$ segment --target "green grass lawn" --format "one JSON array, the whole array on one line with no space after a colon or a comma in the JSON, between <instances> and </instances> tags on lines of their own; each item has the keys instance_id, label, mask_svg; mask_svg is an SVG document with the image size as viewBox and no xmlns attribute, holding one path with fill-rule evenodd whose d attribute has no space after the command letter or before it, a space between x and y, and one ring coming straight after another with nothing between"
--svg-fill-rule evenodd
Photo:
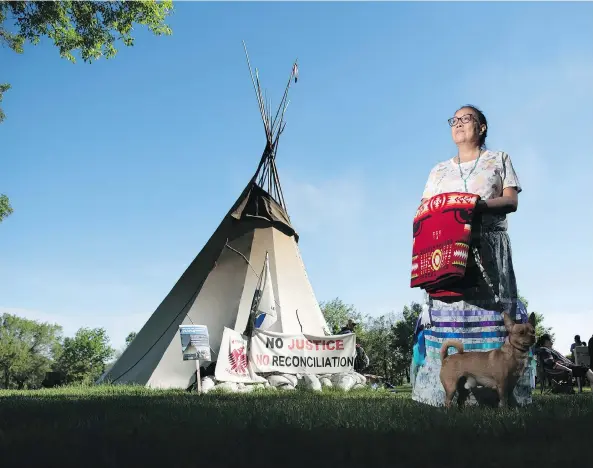
<instances>
[{"instance_id":1,"label":"green grass lawn","mask_svg":"<svg viewBox=\"0 0 593 468\"><path fill-rule=\"evenodd\" d=\"M362 391L348 393L328 392L313 394L303 391L230 395L198 395L180 391L153 391L136 387L93 387L35 391L0 391L0 467L98 466L111 467L154 466L304 467L385 466L451 467L556 466L588 466L589 442L593 427L593 396L590 392L574 395L541 397L537 390L534 404L526 409L500 410L481 408L448 411L417 404L410 399L409 388L400 388L398 393Z\"/></svg>"}]
</instances>

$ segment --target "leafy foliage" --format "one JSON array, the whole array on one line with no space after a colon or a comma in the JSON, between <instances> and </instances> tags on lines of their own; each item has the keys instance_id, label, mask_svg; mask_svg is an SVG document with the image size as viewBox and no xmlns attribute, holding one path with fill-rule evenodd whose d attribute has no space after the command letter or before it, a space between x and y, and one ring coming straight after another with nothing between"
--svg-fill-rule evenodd
<instances>
[{"instance_id":1,"label":"leafy foliage","mask_svg":"<svg viewBox=\"0 0 593 468\"><path fill-rule=\"evenodd\" d=\"M79 49L82 58L86 63L101 57L112 58L118 53L114 44L118 39L126 46L134 46L134 40L132 36L133 24L145 25L154 35L170 35L173 31L163 22L172 10L172 1L136 1L132 2L118 1L87 1L83 2L73 1L13 1L0 3L0 41L16 52L22 54L26 40L36 45L44 35L52 40L59 50L60 56L75 63L75 58L72 52ZM3 26L9 18L13 19L17 32L13 33Z\"/></svg>"},{"instance_id":2,"label":"leafy foliage","mask_svg":"<svg viewBox=\"0 0 593 468\"><path fill-rule=\"evenodd\" d=\"M357 335L364 332L364 321L365 317L352 305L346 304L339 298L336 298L330 301L320 303L320 307L328 325L330 333L335 334L339 332L347 323L350 318L359 324L360 329L356 331Z\"/></svg>"},{"instance_id":3,"label":"leafy foliage","mask_svg":"<svg viewBox=\"0 0 593 468\"><path fill-rule=\"evenodd\" d=\"M63 372L65 374L67 383L91 383L97 380L105 370L105 362L114 355L114 350L109 344L109 339L104 328L91 329L87 328L81 328L77 332L74 338L66 338L64 341L62 351L56 363L56 370Z\"/></svg>"},{"instance_id":4,"label":"leafy foliage","mask_svg":"<svg viewBox=\"0 0 593 468\"><path fill-rule=\"evenodd\" d=\"M59 50L60 56L74 63L76 59L73 53L78 50L83 61L89 63L102 57L109 59L115 57L117 53L116 43L120 40L123 45L130 47L134 45L134 38L132 34L134 24L145 26L155 35L170 35L173 31L164 21L173 10L172 1L157 1L126 1L50 1L0 1L0 44L5 45L17 53L23 53L25 43L38 44L43 36L49 38ZM0 103L5 92L10 89L10 84L0 84ZM0 122L6 117L0 107ZM6 25L13 22L13 31Z\"/></svg>"},{"instance_id":5,"label":"leafy foliage","mask_svg":"<svg viewBox=\"0 0 593 468\"><path fill-rule=\"evenodd\" d=\"M364 348L370 360L370 373L380 375L384 377L389 381L394 381L398 379L397 370L398 365L397 360L398 356L393 353L391 342L392 340L392 330L396 322L395 314L390 313L377 317L369 317L365 325Z\"/></svg>"},{"instance_id":6,"label":"leafy foliage","mask_svg":"<svg viewBox=\"0 0 593 468\"><path fill-rule=\"evenodd\" d=\"M545 326L545 319L543 313L534 312L536 321L536 339L545 334L549 334L553 342L555 338L555 334L552 330L552 327ZM529 311L528 306L529 303L527 299L519 294L518 293L518 298L522 301L529 313L534 311Z\"/></svg>"},{"instance_id":7,"label":"leafy foliage","mask_svg":"<svg viewBox=\"0 0 593 468\"><path fill-rule=\"evenodd\" d=\"M126 338L125 341L126 347L130 345L137 335L137 333L135 332L130 332Z\"/></svg>"},{"instance_id":8,"label":"leafy foliage","mask_svg":"<svg viewBox=\"0 0 593 468\"><path fill-rule=\"evenodd\" d=\"M345 304L339 297L321 304L322 311L332 333L338 333L347 322L350 317L359 324L356 330L357 340L364 348L370 360L368 373L380 375L392 383L401 383L405 377L409 382L409 367L412 356L412 343L414 327L422 308L420 304L416 303L405 306L401 314L401 318L397 319L395 313L390 313L377 317L365 316L352 305Z\"/></svg>"},{"instance_id":9,"label":"leafy foliage","mask_svg":"<svg viewBox=\"0 0 593 468\"><path fill-rule=\"evenodd\" d=\"M4 93L9 90L10 90L11 86L10 84L6 83L2 84L0 84L0 105L2 102ZM5 118L5 114L1 107L0 108L0 124ZM1 38L1 34L0 32L0 36Z\"/></svg>"},{"instance_id":10,"label":"leafy foliage","mask_svg":"<svg viewBox=\"0 0 593 468\"><path fill-rule=\"evenodd\" d=\"M50 370L53 358L59 351L59 342L62 330L60 326L54 324L42 323L9 314L3 314L0 318L0 380L2 388L36 388L40 386L46 372Z\"/></svg>"},{"instance_id":11,"label":"leafy foliage","mask_svg":"<svg viewBox=\"0 0 593 468\"><path fill-rule=\"evenodd\" d=\"M13 209L7 196L3 194L0 194L0 223L7 217L13 213ZM0 118L1 116L1 108L0 110ZM1 99L1 93L0 95L0 101ZM1 90L1 85L0 88Z\"/></svg>"},{"instance_id":12,"label":"leafy foliage","mask_svg":"<svg viewBox=\"0 0 593 468\"><path fill-rule=\"evenodd\" d=\"M397 356L396 365L396 371L399 375L404 374L409 383L410 378L409 373L409 367L412 359L413 349L413 336L416 323L422 311L422 305L413 301L410 306L404 306L402 313L402 319L395 324L392 330L392 348Z\"/></svg>"},{"instance_id":13,"label":"leafy foliage","mask_svg":"<svg viewBox=\"0 0 593 468\"><path fill-rule=\"evenodd\" d=\"M155 35L171 35L173 30L164 21L173 10L172 1L150 1L0 1L0 45L6 46L17 53L23 53L25 43L38 44L43 36L49 38L59 50L60 56L74 63L76 59L73 53L78 50L83 61L89 63L103 56L108 59L116 56L117 52L115 45L118 40L127 47L135 45L132 33L134 24L144 25ZM4 195L0 195L0 221L12 213L8 198ZM12 87L9 83L0 84L0 105L6 92ZM5 120L5 112L0 108L0 124ZM7 25L12 21L12 29Z\"/></svg>"}]
</instances>

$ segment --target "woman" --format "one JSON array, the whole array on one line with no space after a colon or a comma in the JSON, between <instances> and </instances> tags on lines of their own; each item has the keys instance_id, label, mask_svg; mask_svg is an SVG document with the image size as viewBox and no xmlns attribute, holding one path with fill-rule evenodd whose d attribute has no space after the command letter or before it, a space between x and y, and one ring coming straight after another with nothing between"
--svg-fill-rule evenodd
<instances>
[{"instance_id":1,"label":"woman","mask_svg":"<svg viewBox=\"0 0 593 468\"><path fill-rule=\"evenodd\" d=\"M457 155L434 166L429 175L422 197L422 201L441 193L452 192L467 192L480 195L481 199L476 207L477 216L481 219L479 234L479 250L481 263L486 274L479 272L474 283L464 289L462 299L455 298L438 300L427 296L428 322L423 324L426 355L422 364L416 367L412 396L414 400L436 406L444 405L445 394L439 377L440 365L439 350L444 338L457 338L463 343L466 351L486 351L501 347L507 335L501 313L504 309L510 311L511 317L519 317L517 293L510 242L507 232L506 214L517 211L518 195L522 190L510 158L506 153L492 151L485 148L488 126L484 113L472 105L462 106L448 121L451 128L452 138L458 149ZM513 392L517 403L523 405L531 403L531 387L528 372L519 381ZM477 390L466 403L476 404Z\"/></svg>"},{"instance_id":2,"label":"woman","mask_svg":"<svg viewBox=\"0 0 593 468\"><path fill-rule=\"evenodd\" d=\"M535 346L536 352L542 360L544 367L548 369L564 370L570 374L573 378L586 378L589 382L593 391L593 372L588 367L584 366L576 365L560 353L553 349L553 343L549 334L543 334L538 340Z\"/></svg>"}]
</instances>

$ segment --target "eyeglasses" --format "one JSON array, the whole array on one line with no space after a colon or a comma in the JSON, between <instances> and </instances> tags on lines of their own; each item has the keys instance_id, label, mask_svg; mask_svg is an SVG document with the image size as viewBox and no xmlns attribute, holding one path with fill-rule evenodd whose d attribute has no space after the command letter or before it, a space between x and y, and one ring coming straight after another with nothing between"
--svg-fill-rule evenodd
<instances>
[{"instance_id":1,"label":"eyeglasses","mask_svg":"<svg viewBox=\"0 0 593 468\"><path fill-rule=\"evenodd\" d=\"M459 117L453 117L447 120L449 124L452 128L454 126L460 121L464 124L466 124L475 119L474 115L470 113L471 114L466 114L458 118Z\"/></svg>"}]
</instances>

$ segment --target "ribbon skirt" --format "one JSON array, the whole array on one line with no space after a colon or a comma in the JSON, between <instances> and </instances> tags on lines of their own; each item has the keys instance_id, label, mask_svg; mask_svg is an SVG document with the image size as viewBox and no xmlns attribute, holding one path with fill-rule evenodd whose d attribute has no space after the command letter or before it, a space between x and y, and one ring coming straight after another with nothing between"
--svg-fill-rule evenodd
<instances>
[{"instance_id":1,"label":"ribbon skirt","mask_svg":"<svg viewBox=\"0 0 593 468\"><path fill-rule=\"evenodd\" d=\"M425 325L424 335L426 355L422 365L412 364L413 387L412 398L416 401L435 406L444 406L445 394L439 376L441 365L439 352L444 340L452 338L462 342L466 352L485 352L502 347L508 334L504 326L501 311L506 309L517 322L525 322L527 317L517 306L517 290L512 262L512 256L508 234L504 231L487 231L482 234L480 253L483 265L491 281L491 285L481 280L476 287L464 292L464 299L444 302L433 298L429 300L430 323ZM524 406L531 403L531 369L529 365L515 388L513 394L518 405ZM473 394L467 404L477 403ZM452 348L448 350L450 354L457 352Z\"/></svg>"}]
</instances>

